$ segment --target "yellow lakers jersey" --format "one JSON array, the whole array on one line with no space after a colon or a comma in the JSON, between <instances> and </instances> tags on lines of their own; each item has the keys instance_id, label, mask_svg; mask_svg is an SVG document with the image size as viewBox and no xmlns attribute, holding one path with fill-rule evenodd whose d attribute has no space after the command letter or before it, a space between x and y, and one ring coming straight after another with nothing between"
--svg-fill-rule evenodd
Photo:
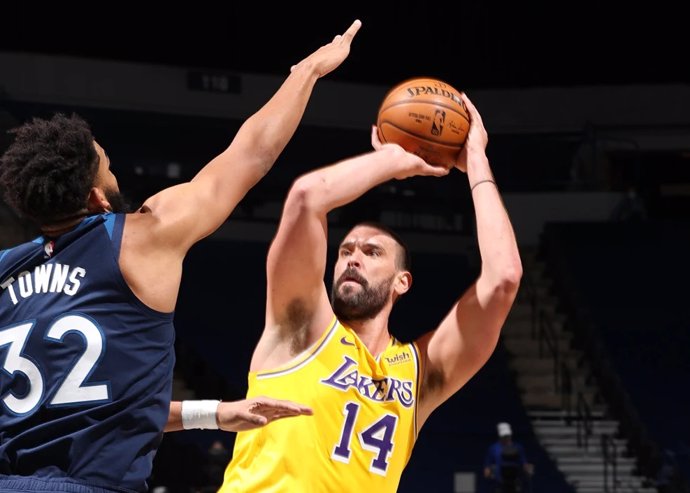
<instances>
[{"instance_id":1,"label":"yellow lakers jersey","mask_svg":"<svg viewBox=\"0 0 690 493\"><path fill-rule=\"evenodd\" d=\"M314 415L278 420L264 427L237 434L232 460L226 469L224 483L219 492L285 493L370 492L383 493L396 491L404 468L408 461L417 436L416 413L418 385L422 369L417 346L413 343L401 343L393 338L385 350L375 359L353 330L334 320L333 324L311 348L287 365L270 371L249 372L248 398L262 395L299 402L312 407Z\"/></svg>"}]
</instances>

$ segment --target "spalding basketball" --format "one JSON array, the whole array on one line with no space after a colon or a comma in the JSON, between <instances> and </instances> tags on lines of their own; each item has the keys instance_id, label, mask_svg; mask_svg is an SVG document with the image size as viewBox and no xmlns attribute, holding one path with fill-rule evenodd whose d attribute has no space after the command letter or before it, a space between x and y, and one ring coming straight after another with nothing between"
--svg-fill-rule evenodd
<instances>
[{"instance_id":1,"label":"spalding basketball","mask_svg":"<svg viewBox=\"0 0 690 493\"><path fill-rule=\"evenodd\" d=\"M449 168L454 166L459 153L463 148L469 129L469 113L457 90L443 81L432 78L413 78L399 84L389 90L379 108L377 122L379 139L384 143L397 143L406 150L421 157L430 164Z\"/></svg>"}]
</instances>

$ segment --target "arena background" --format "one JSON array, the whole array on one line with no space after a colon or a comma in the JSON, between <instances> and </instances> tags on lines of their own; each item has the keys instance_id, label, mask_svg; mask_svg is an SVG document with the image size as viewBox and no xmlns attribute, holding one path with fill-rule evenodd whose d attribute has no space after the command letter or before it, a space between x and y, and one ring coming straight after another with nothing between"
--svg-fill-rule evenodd
<instances>
[{"instance_id":1,"label":"arena background","mask_svg":"<svg viewBox=\"0 0 690 493\"><path fill-rule=\"evenodd\" d=\"M583 3L477 4L428 3L408 6L391 2L268 6L258 2L226 5L197 3L174 8L164 5L147 14L142 5L108 4L77 11L75 7L3 5L0 37L0 151L10 142L4 131L33 116L74 110L91 121L96 136L108 151L121 186L135 204L161 188L189 178L228 143L243 120L271 95L294 64L358 18L364 22L347 61L318 84L302 125L269 175L249 193L225 226L190 252L176 314L177 344L176 397L240 398L244 394L249 357L262 327L265 256L287 188L299 173L369 149L369 126L387 89L408 76L438 77L467 92L481 112L490 135L489 157L517 233L525 266L524 284L495 354L471 382L433 415L423 430L399 491L461 492L487 491L480 474L485 450L496 437L496 422L509 421L537 471L528 486L532 492L616 492L688 491L690 439L688 385L690 374L690 319L687 308L690 238L690 73L682 14L661 2L641 8ZM455 172L441 182L417 179L385 184L331 217L333 240L355 218L382 219L401 231L413 247L415 288L394 312L392 328L400 338L410 338L432 327L479 270L471 204L464 175ZM165 436L150 486L176 492L213 490L214 470L207 450L216 439L231 451L234 435L220 432L185 432ZM0 249L32 236L35 232L1 206Z\"/></svg>"}]
</instances>

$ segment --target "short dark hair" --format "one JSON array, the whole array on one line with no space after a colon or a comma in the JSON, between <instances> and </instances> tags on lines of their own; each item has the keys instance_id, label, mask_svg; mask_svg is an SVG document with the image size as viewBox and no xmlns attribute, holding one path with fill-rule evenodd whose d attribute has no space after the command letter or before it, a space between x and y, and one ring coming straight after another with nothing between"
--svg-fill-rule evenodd
<instances>
[{"instance_id":1,"label":"short dark hair","mask_svg":"<svg viewBox=\"0 0 690 493\"><path fill-rule=\"evenodd\" d=\"M356 224L353 227L363 226L370 227L377 229L394 239L396 243L400 246L401 253L397 257L396 261L399 269L411 272L412 262L410 251L406 243L400 235L388 226L382 223L375 221L361 221Z\"/></svg>"},{"instance_id":2,"label":"short dark hair","mask_svg":"<svg viewBox=\"0 0 690 493\"><path fill-rule=\"evenodd\" d=\"M15 139L0 159L0 187L3 191L5 200L18 214L41 224L46 224L76 214L84 208L98 168L99 158L94 145L94 138L87 122L75 114L68 116L58 113L49 119L34 118L9 132L15 134Z\"/></svg>"}]
</instances>

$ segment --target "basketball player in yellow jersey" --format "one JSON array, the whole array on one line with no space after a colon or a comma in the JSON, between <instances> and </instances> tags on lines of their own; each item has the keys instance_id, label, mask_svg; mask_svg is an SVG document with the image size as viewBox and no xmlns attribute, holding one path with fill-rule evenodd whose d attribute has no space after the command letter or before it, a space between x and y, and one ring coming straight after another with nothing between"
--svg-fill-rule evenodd
<instances>
[{"instance_id":1,"label":"basketball player in yellow jersey","mask_svg":"<svg viewBox=\"0 0 690 493\"><path fill-rule=\"evenodd\" d=\"M434 409L455 393L481 368L495 349L501 328L516 296L522 272L521 263L513 230L493 177L485 152L488 138L479 114L467 97L462 95L472 117L467 142L455 168L467 173L474 204L482 266L478 279L460 297L440 324L412 343L402 344L389 333L388 320L395 301L409 290L413 279L408 269L406 248L393 231L373 223L357 224L340 243L330 301L324 282L327 247L327 214L386 181L420 175L443 177L449 170L430 165L395 144L381 144L373 127L372 140L374 151L313 171L296 180L287 197L279 227L267 257L267 300L265 328L251 361L248 397L263 394L298 401L313 408L314 416L274 422L262 428L237 434L233 458L226 471L222 492L320 493L331 492L395 492L419 431Z\"/></svg>"}]
</instances>

